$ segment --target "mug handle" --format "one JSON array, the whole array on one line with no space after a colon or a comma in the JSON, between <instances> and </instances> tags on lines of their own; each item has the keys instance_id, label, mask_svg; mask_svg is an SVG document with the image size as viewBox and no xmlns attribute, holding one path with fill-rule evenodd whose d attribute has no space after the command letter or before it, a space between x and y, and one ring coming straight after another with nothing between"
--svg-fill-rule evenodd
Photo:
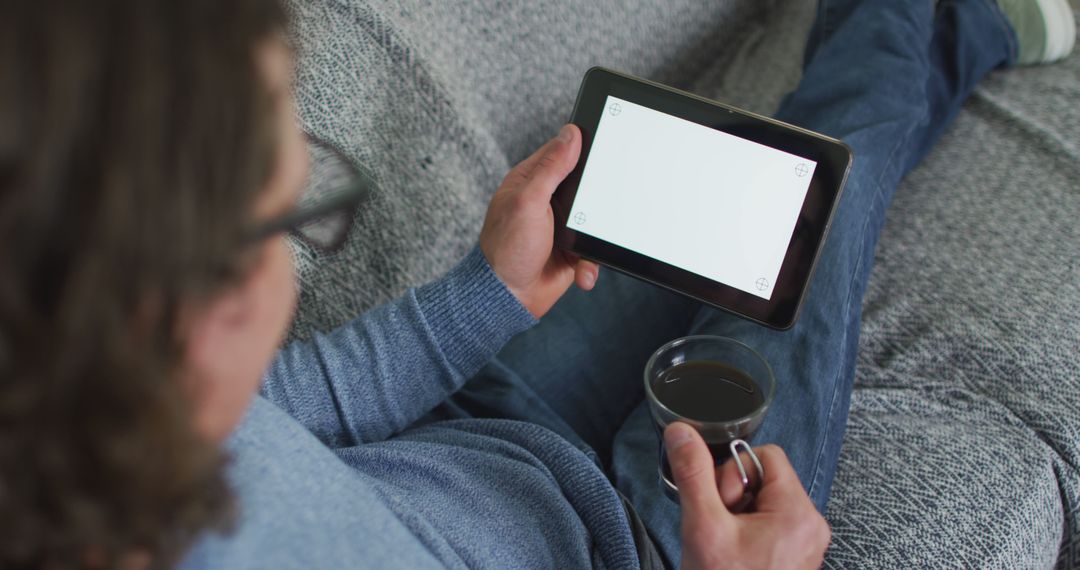
<instances>
[{"instance_id":1,"label":"mug handle","mask_svg":"<svg viewBox=\"0 0 1080 570\"><path fill-rule=\"evenodd\" d=\"M743 496L738 503L728 510L734 513L744 512L750 505L764 482L764 469L759 459L751 447L745 440L736 439L729 442L729 450L735 462L744 490ZM678 488L665 475L663 467L666 460L666 450L661 439L659 443L659 454L658 477L665 494L671 499L678 502ZM750 458L757 472L757 477L751 480L739 454L740 445Z\"/></svg>"},{"instance_id":2,"label":"mug handle","mask_svg":"<svg viewBox=\"0 0 1080 570\"><path fill-rule=\"evenodd\" d=\"M761 487L763 483L765 475L762 464L751 447L744 439L734 439L729 444L729 450L738 470L744 489L743 498L730 510L735 513L742 512L750 506ZM739 453L740 445L750 458L757 472L757 477L752 480L748 475Z\"/></svg>"}]
</instances>

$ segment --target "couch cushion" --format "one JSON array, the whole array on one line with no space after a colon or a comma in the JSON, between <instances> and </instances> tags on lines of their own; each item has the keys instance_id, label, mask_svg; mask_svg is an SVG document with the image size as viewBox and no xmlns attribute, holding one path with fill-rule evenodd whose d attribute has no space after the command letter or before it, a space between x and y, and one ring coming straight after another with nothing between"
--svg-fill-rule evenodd
<instances>
[{"instance_id":1,"label":"couch cushion","mask_svg":"<svg viewBox=\"0 0 1080 570\"><path fill-rule=\"evenodd\" d=\"M828 512L836 534L829 565L915 566L1044 567L1080 567L1080 132L1080 55L1072 58L1056 65L996 72L979 87L941 143L900 187L889 213L865 303L858 369L849 427Z\"/></svg>"}]
</instances>

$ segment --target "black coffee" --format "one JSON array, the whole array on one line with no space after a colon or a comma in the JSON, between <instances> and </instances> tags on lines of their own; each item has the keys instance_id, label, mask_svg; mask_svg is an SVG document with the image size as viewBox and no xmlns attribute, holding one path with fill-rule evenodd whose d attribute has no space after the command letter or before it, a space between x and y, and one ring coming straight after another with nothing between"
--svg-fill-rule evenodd
<instances>
[{"instance_id":1,"label":"black coffee","mask_svg":"<svg viewBox=\"0 0 1080 570\"><path fill-rule=\"evenodd\" d=\"M734 420L750 414L760 408L764 402L764 397L754 380L743 372L725 364L711 361L689 361L673 366L653 381L652 390L657 399L673 412L685 418L708 422L720 422Z\"/></svg>"}]
</instances>

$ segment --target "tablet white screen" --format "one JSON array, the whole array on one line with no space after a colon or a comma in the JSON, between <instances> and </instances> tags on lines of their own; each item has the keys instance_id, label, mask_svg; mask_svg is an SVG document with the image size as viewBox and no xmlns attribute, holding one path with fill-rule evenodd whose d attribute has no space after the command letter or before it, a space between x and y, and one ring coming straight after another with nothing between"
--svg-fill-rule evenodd
<instances>
[{"instance_id":1,"label":"tablet white screen","mask_svg":"<svg viewBox=\"0 0 1080 570\"><path fill-rule=\"evenodd\" d=\"M669 115L619 98L608 96L567 222L567 227L769 300L816 166L816 162Z\"/></svg>"}]
</instances>

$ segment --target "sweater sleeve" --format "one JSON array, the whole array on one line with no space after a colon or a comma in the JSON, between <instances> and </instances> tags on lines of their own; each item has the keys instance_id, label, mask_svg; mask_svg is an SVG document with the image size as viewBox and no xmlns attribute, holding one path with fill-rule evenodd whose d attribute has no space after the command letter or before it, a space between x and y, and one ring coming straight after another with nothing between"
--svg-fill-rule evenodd
<instances>
[{"instance_id":1,"label":"sweater sleeve","mask_svg":"<svg viewBox=\"0 0 1080 570\"><path fill-rule=\"evenodd\" d=\"M367 312L330 333L316 333L310 341L292 343L278 352L260 389L263 396L290 414L331 448L382 440L398 433L447 398L482 367L513 336L537 323L495 274L477 246L443 278L418 288L408 290L402 297Z\"/></svg>"}]
</instances>

